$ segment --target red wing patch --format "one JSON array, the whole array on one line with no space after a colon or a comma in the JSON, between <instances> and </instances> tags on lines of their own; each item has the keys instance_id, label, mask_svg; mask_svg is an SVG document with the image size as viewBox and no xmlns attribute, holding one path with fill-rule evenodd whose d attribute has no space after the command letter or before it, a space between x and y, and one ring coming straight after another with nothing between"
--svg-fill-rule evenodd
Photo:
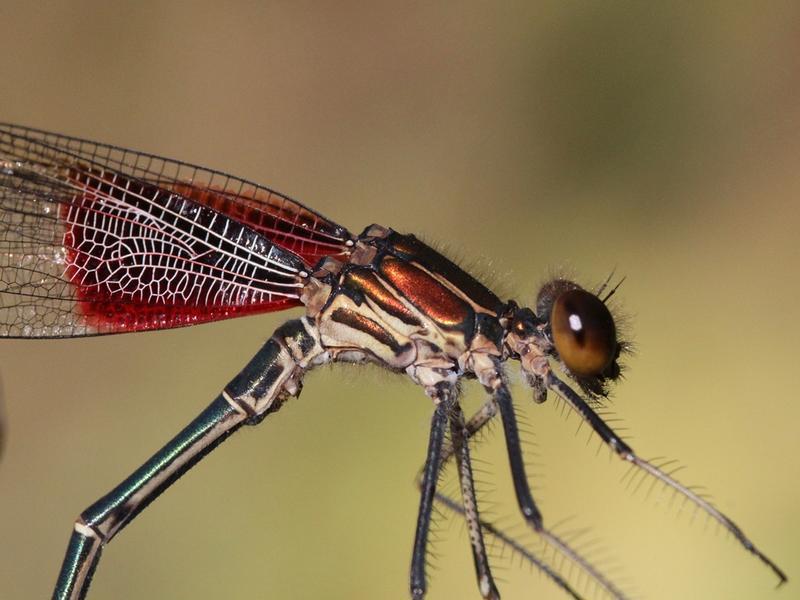
<instances>
[{"instance_id":1,"label":"red wing patch","mask_svg":"<svg viewBox=\"0 0 800 600\"><path fill-rule=\"evenodd\" d=\"M170 328L297 306L306 273L322 256L341 256L347 253L350 237L347 231L288 198L259 186L216 172L162 158L32 130L0 125L0 337L69 337Z\"/></svg>"}]
</instances>

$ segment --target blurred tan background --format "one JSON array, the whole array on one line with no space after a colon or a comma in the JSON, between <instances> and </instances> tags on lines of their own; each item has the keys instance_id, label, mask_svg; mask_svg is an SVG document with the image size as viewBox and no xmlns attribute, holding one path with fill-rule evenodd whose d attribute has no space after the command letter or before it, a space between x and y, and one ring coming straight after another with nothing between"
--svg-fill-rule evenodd
<instances>
[{"instance_id":1,"label":"blurred tan background","mask_svg":"<svg viewBox=\"0 0 800 600\"><path fill-rule=\"evenodd\" d=\"M592 286L614 269L628 277L618 294L637 350L613 403L632 444L644 457L667 456L686 464L681 480L705 486L717 503L790 575L788 587L775 592L773 575L714 524L658 491L632 493L620 480L626 470L552 403L533 407L528 389L515 385L516 401L527 421L532 484L550 525L572 517L559 531L588 528L584 544L596 539L615 576L638 598L796 598L800 573L800 401L797 387L800 278L800 9L796 3L687 3L670 7L624 2L455 3L445 6L344 3L6 2L0 5L0 118L180 158L247 176L306 202L355 232L374 221L439 242L503 293L529 303L546 274L562 268ZM407 599L408 567L418 501L412 478L424 457L431 406L419 389L387 373L338 367L309 375L303 395L260 426L237 434L158 501L106 549L90 599ZM19 600L48 598L75 515L129 473L200 411L288 314L277 314L169 332L73 341L1 343L0 358L8 436L0 473L0 598ZM441 520L429 598L478 598L465 530L457 520ZM474 452L488 481L483 506L497 517L513 517L517 510L498 433ZM504 599L563 598L549 581L512 561L494 561ZM471 388L465 403L474 407L481 395Z\"/></svg>"}]
</instances>

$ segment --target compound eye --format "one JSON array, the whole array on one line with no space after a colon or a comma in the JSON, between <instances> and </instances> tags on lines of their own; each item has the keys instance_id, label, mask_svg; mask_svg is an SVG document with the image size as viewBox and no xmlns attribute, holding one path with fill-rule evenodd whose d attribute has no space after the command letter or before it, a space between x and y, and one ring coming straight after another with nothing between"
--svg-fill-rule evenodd
<instances>
[{"instance_id":1,"label":"compound eye","mask_svg":"<svg viewBox=\"0 0 800 600\"><path fill-rule=\"evenodd\" d=\"M556 350L566 366L577 377L598 377L606 371L616 357L617 346L614 320L605 304L593 294L581 289L573 289L560 294L555 301L551 310L550 325Z\"/></svg>"}]
</instances>

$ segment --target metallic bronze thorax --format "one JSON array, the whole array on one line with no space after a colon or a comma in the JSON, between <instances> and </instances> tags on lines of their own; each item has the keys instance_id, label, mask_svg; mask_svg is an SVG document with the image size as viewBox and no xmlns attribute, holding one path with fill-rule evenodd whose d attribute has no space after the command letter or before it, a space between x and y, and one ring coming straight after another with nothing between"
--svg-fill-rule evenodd
<instances>
[{"instance_id":1,"label":"metallic bronze thorax","mask_svg":"<svg viewBox=\"0 0 800 600\"><path fill-rule=\"evenodd\" d=\"M502 352L506 305L491 291L448 259L411 235L404 235L374 224L358 238L348 261L326 260L311 279L303 296L310 316L315 319L320 331L322 345L338 360L355 361L376 361L394 370L405 370L418 382L427 384L430 376L469 370L471 355L476 352L501 356Z\"/></svg>"}]
</instances>

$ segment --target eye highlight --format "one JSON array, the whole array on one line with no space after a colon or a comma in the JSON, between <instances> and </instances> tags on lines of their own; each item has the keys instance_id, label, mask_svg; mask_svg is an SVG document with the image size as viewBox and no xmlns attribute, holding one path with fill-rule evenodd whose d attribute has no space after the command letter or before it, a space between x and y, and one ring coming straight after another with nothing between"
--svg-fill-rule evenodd
<instances>
[{"instance_id":1,"label":"eye highlight","mask_svg":"<svg viewBox=\"0 0 800 600\"><path fill-rule=\"evenodd\" d=\"M560 357L569 370L578 377L596 377L602 375L609 367L615 358L617 351L616 330L613 318L604 303L593 294L582 289L578 288L560 293L553 303L550 316L550 324L554 344Z\"/></svg>"}]
</instances>

